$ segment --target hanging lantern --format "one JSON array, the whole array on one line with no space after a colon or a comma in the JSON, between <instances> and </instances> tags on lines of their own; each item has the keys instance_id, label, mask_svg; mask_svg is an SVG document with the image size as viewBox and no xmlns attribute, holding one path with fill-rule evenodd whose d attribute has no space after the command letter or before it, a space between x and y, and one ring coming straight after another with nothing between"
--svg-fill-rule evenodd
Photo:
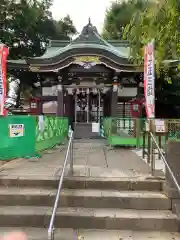
<instances>
[{"instance_id":1,"label":"hanging lantern","mask_svg":"<svg viewBox=\"0 0 180 240\"><path fill-rule=\"evenodd\" d=\"M39 109L41 99L33 97L32 97L29 102L30 108L30 114L34 115L38 114L36 115L40 114L40 107Z\"/></svg>"}]
</instances>

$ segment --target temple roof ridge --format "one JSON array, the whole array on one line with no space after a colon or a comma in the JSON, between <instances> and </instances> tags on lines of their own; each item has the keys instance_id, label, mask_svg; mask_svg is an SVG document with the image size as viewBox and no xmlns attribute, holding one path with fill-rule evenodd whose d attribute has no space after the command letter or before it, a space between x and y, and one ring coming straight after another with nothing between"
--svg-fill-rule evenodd
<instances>
[{"instance_id":1,"label":"temple roof ridge","mask_svg":"<svg viewBox=\"0 0 180 240\"><path fill-rule=\"evenodd\" d=\"M81 32L78 37L77 37L72 41L68 44L70 45L84 43L92 43L97 44L104 45L108 46L108 43L103 39L101 37L96 27L92 24L91 19L90 17L88 20L88 24L84 26Z\"/></svg>"}]
</instances>

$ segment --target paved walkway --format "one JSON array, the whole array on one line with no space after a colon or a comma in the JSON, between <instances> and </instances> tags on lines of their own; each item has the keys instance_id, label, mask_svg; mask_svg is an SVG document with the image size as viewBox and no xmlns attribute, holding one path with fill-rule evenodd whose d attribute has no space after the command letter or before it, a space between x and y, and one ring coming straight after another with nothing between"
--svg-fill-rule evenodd
<instances>
[{"instance_id":1,"label":"paved walkway","mask_svg":"<svg viewBox=\"0 0 180 240\"><path fill-rule=\"evenodd\" d=\"M161 240L179 240L180 238L179 233L175 233L151 231L140 231L112 230L90 230L82 229L78 230L70 229L56 229L55 232L55 239L64 240L101 240L99 239L108 240ZM27 235L29 240L42 240L47 239L47 230L46 228L42 229L36 228L22 228L20 230L25 232ZM10 232L19 230L19 229L15 228L1 228L0 231L0 237L5 235L5 234Z\"/></svg>"},{"instance_id":2,"label":"paved walkway","mask_svg":"<svg viewBox=\"0 0 180 240\"><path fill-rule=\"evenodd\" d=\"M74 143L74 175L77 176L104 177L145 177L150 176L150 168L137 154L130 150L126 149L111 149L106 145L106 141L93 139L94 140L76 140ZM0 177L6 176L23 177L56 177L60 175L65 156L67 146L59 146L51 150L45 151L41 158L23 159L14 160L0 167Z\"/></svg>"}]
</instances>

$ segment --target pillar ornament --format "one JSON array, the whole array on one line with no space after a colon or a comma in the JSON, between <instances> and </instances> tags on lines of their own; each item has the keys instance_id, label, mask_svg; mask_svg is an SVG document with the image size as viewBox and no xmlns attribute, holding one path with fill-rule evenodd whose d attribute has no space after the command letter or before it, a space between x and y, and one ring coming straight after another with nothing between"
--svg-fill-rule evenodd
<instances>
[{"instance_id":1,"label":"pillar ornament","mask_svg":"<svg viewBox=\"0 0 180 240\"><path fill-rule=\"evenodd\" d=\"M61 84L60 84L58 85L57 86L57 90L61 92L62 92L63 89Z\"/></svg>"},{"instance_id":2,"label":"pillar ornament","mask_svg":"<svg viewBox=\"0 0 180 240\"><path fill-rule=\"evenodd\" d=\"M18 105L18 99L20 92L20 79L17 78L13 76L10 76L8 79L9 85L9 89L7 95L7 97L5 103L5 109L9 110L9 111L14 108Z\"/></svg>"},{"instance_id":3,"label":"pillar ornament","mask_svg":"<svg viewBox=\"0 0 180 240\"><path fill-rule=\"evenodd\" d=\"M71 87L65 89L67 90L69 95L72 95L73 93L73 88Z\"/></svg>"},{"instance_id":4,"label":"pillar ornament","mask_svg":"<svg viewBox=\"0 0 180 240\"><path fill-rule=\"evenodd\" d=\"M113 86L113 92L117 92L118 90L118 85L116 84L114 85Z\"/></svg>"}]
</instances>

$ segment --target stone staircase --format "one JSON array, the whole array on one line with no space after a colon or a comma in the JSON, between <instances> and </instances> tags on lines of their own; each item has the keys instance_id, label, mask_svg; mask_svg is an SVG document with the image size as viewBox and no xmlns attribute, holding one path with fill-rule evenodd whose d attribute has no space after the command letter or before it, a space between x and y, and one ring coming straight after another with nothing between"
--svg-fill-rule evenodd
<instances>
[{"instance_id":1,"label":"stone staircase","mask_svg":"<svg viewBox=\"0 0 180 240\"><path fill-rule=\"evenodd\" d=\"M97 240L104 239L123 240L138 239L149 239L148 235L154 240L161 232L162 238L158 237L157 239L179 239L176 234L171 238L171 232L179 232L178 219L171 211L171 201L162 193L163 181L149 179L145 180L135 179L134 180L111 178L106 179L98 178L79 178L78 177L65 179L55 223L56 231L56 239L60 240L93 239ZM10 179L5 177L0 179L0 234L7 231L20 228L27 232L29 239L47 239L47 229L52 212L52 208L55 198L57 189L58 181L53 179L32 179L18 178ZM130 236L134 234L137 237Z\"/></svg>"}]
</instances>

